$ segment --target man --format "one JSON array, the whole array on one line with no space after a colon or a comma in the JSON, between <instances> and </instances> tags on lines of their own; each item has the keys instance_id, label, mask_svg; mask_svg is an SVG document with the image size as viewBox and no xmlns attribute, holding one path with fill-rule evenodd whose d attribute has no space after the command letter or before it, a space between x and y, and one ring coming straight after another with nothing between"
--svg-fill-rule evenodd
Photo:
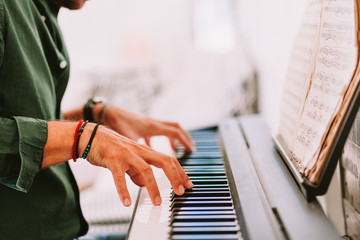
<instances>
[{"instance_id":1,"label":"man","mask_svg":"<svg viewBox=\"0 0 360 240\"><path fill-rule=\"evenodd\" d=\"M83 119L83 109L76 109L62 115L60 105L69 78L69 60L57 21L57 15L60 8L78 9L84 5L85 0L0 0L0 133L0 197L0 239L72 239L86 233L88 227L80 210L78 189L67 161L73 157L75 143L79 154L88 153L87 160L94 165L108 168L112 173L122 203L126 206L130 205L131 201L125 182L125 171L136 184L147 187L152 202L156 205L162 204L154 176L149 164L162 168L169 179L175 192L179 194L184 194L184 187L189 188L194 186L175 159L157 152L145 145L140 145L133 141L143 137L147 144L152 135L166 135L173 146L177 140L190 152L194 147L188 134L176 123L163 122L113 106L104 107L104 103L97 103L89 110L95 122L99 120L100 111L107 127L100 126L93 137L95 123L88 123L80 137L76 135L78 123L73 120ZM90 150L86 144L93 138ZM55 119L65 119L73 121L61 121ZM78 145L76 140L75 135L79 138Z\"/></svg>"}]
</instances>

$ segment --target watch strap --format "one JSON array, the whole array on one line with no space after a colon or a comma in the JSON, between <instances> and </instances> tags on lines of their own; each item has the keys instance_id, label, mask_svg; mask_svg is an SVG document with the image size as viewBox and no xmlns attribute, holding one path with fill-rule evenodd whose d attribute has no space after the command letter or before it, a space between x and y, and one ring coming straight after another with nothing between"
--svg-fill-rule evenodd
<instances>
[{"instance_id":1,"label":"watch strap","mask_svg":"<svg viewBox=\"0 0 360 240\"><path fill-rule=\"evenodd\" d=\"M90 98L84 106L83 111L85 121L86 120L91 121L89 122L94 122L93 109L95 105L95 104L103 102L104 101L100 100L97 101L92 98Z\"/></svg>"}]
</instances>

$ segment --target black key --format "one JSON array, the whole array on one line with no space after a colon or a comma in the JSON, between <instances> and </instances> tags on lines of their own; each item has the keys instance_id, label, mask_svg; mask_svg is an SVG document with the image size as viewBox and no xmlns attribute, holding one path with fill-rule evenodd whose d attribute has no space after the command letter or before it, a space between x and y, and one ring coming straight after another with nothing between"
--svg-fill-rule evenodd
<instances>
[{"instance_id":1,"label":"black key","mask_svg":"<svg viewBox=\"0 0 360 240\"><path fill-rule=\"evenodd\" d=\"M194 191L198 192L211 191L229 191L229 189L230 188L226 187L211 188L210 186L210 188L204 187L195 187L191 189L185 189L185 194L188 193L194 192Z\"/></svg>"},{"instance_id":2,"label":"black key","mask_svg":"<svg viewBox=\"0 0 360 240\"><path fill-rule=\"evenodd\" d=\"M195 206L197 207L192 206L192 207L187 206L185 207L176 207L172 209L173 212L184 211L216 211L220 210L227 211L233 210L233 207L231 206L220 206L216 207L212 206Z\"/></svg>"},{"instance_id":3,"label":"black key","mask_svg":"<svg viewBox=\"0 0 360 240\"><path fill-rule=\"evenodd\" d=\"M220 201L184 201L174 202L170 205L171 209L179 207L190 207L201 206L205 207L216 206L232 206L232 201L228 200L222 200L224 201L218 200Z\"/></svg>"},{"instance_id":4,"label":"black key","mask_svg":"<svg viewBox=\"0 0 360 240\"><path fill-rule=\"evenodd\" d=\"M223 159L218 157L208 157L210 158L203 157L193 158L189 157L189 158L178 159L179 162L181 163L190 161L195 162L206 162L204 161L211 162L215 161L222 162L223 164Z\"/></svg>"},{"instance_id":5,"label":"black key","mask_svg":"<svg viewBox=\"0 0 360 240\"><path fill-rule=\"evenodd\" d=\"M216 196L218 197L212 196L203 197L195 196L196 197L192 196L188 197L178 196L173 199L173 201L177 202L182 201L218 201L227 200L231 200L231 198L230 196L226 197L222 196Z\"/></svg>"},{"instance_id":6,"label":"black key","mask_svg":"<svg viewBox=\"0 0 360 240\"><path fill-rule=\"evenodd\" d=\"M202 185L219 184L227 184L227 180L225 179L203 179L205 180L201 179L195 179L191 180L194 185L194 186L199 187L197 186Z\"/></svg>"},{"instance_id":7,"label":"black key","mask_svg":"<svg viewBox=\"0 0 360 240\"><path fill-rule=\"evenodd\" d=\"M235 226L237 225L236 222L224 222L218 221L220 222L174 222L172 225L172 227L189 227L206 226L210 226L208 227L215 226Z\"/></svg>"},{"instance_id":8,"label":"black key","mask_svg":"<svg viewBox=\"0 0 360 240\"><path fill-rule=\"evenodd\" d=\"M196 161L187 160L185 161L179 161L180 165L185 166L204 166L215 165L222 166L223 164L222 160L208 161L210 160Z\"/></svg>"},{"instance_id":9,"label":"black key","mask_svg":"<svg viewBox=\"0 0 360 240\"><path fill-rule=\"evenodd\" d=\"M190 192L186 192L180 197L189 197L194 196L198 197L217 196L230 196L230 191L192 191ZM181 196L177 195L173 192L170 198L179 197Z\"/></svg>"},{"instance_id":10,"label":"black key","mask_svg":"<svg viewBox=\"0 0 360 240\"><path fill-rule=\"evenodd\" d=\"M200 188L206 188L206 190L211 189L215 190L220 188L222 189L226 188L229 189L229 187L227 183L223 184L215 183L211 183L207 184L204 184L195 186L191 189L187 189L185 190L191 191L191 190L195 191L196 190L200 190Z\"/></svg>"},{"instance_id":11,"label":"black key","mask_svg":"<svg viewBox=\"0 0 360 240\"><path fill-rule=\"evenodd\" d=\"M237 234L184 234L182 235L175 235L171 236L171 239L174 240L236 240L240 239L240 236Z\"/></svg>"},{"instance_id":12,"label":"black key","mask_svg":"<svg viewBox=\"0 0 360 240\"><path fill-rule=\"evenodd\" d=\"M178 159L179 163L192 162L197 163L197 162L201 163L206 162L212 163L213 162L218 162L223 163L225 162L221 159L223 158L187 158L185 159Z\"/></svg>"},{"instance_id":13,"label":"black key","mask_svg":"<svg viewBox=\"0 0 360 240\"><path fill-rule=\"evenodd\" d=\"M235 226L236 227L231 226L227 227L228 226L221 226L217 227L213 226L211 227L173 227L171 231L171 234L202 234L206 233L213 234L228 234L230 233L235 234L239 232L239 227Z\"/></svg>"},{"instance_id":14,"label":"black key","mask_svg":"<svg viewBox=\"0 0 360 240\"><path fill-rule=\"evenodd\" d=\"M216 150L219 151L221 150L221 148L216 146L209 146L203 145L205 146L197 146L196 148L196 152L201 151L211 150L212 151ZM183 149L179 149L180 151Z\"/></svg>"},{"instance_id":15,"label":"black key","mask_svg":"<svg viewBox=\"0 0 360 240\"><path fill-rule=\"evenodd\" d=\"M204 171L206 171L221 170L225 171L225 167L223 166L183 166L184 171L185 170L189 170Z\"/></svg>"},{"instance_id":16,"label":"black key","mask_svg":"<svg viewBox=\"0 0 360 240\"><path fill-rule=\"evenodd\" d=\"M203 139L217 139L217 134L215 133L207 133L205 134L196 134L192 135L193 140L195 141Z\"/></svg>"},{"instance_id":17,"label":"black key","mask_svg":"<svg viewBox=\"0 0 360 240\"><path fill-rule=\"evenodd\" d=\"M217 179L227 179L226 176L209 176L211 177L207 176L193 176L190 178L195 180L196 179L202 180L203 179L214 179L212 180Z\"/></svg>"},{"instance_id":18,"label":"black key","mask_svg":"<svg viewBox=\"0 0 360 240\"><path fill-rule=\"evenodd\" d=\"M182 159L186 158L191 159L196 159L203 158L205 159L222 158L222 153L220 152L194 152L192 153L186 154L182 157L180 158Z\"/></svg>"},{"instance_id":19,"label":"black key","mask_svg":"<svg viewBox=\"0 0 360 240\"><path fill-rule=\"evenodd\" d=\"M183 211L175 212L171 215L173 216L182 215L233 215L235 214L234 210L230 210L232 211Z\"/></svg>"},{"instance_id":20,"label":"black key","mask_svg":"<svg viewBox=\"0 0 360 240\"><path fill-rule=\"evenodd\" d=\"M203 140L199 141L196 141L195 144L195 148L198 147L206 146L217 147L219 148L220 147L217 140Z\"/></svg>"},{"instance_id":21,"label":"black key","mask_svg":"<svg viewBox=\"0 0 360 240\"><path fill-rule=\"evenodd\" d=\"M221 153L221 149L219 147L205 146L198 146L200 147L195 149L197 150L196 151L192 153ZM177 154L181 154L181 153L185 154L188 153L184 150L186 149L180 149L176 151Z\"/></svg>"},{"instance_id":22,"label":"black key","mask_svg":"<svg viewBox=\"0 0 360 240\"><path fill-rule=\"evenodd\" d=\"M205 172L197 171L185 171L185 173L189 176L226 176L225 172L223 171L206 172L204 171Z\"/></svg>"},{"instance_id":23,"label":"black key","mask_svg":"<svg viewBox=\"0 0 360 240\"><path fill-rule=\"evenodd\" d=\"M176 222L195 222L199 221L202 222L211 221L209 222L216 221L234 221L236 220L236 216L234 215L199 215L197 216L174 216L171 221L171 223Z\"/></svg>"}]
</instances>

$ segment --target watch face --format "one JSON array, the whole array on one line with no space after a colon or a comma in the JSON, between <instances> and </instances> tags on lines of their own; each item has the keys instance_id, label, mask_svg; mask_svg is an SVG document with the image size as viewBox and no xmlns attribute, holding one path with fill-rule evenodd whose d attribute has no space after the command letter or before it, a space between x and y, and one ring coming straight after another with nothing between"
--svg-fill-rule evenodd
<instances>
[{"instance_id":1,"label":"watch face","mask_svg":"<svg viewBox=\"0 0 360 240\"><path fill-rule=\"evenodd\" d=\"M102 103L106 102L106 98L104 97L98 96L100 97L94 97L93 96L92 101L94 104L97 103L104 102Z\"/></svg>"}]
</instances>

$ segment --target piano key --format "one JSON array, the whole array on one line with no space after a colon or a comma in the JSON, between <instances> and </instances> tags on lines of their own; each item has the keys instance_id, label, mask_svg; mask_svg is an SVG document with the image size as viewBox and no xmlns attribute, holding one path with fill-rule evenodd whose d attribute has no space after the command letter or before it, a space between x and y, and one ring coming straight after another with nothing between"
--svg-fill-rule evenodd
<instances>
[{"instance_id":1,"label":"piano key","mask_svg":"<svg viewBox=\"0 0 360 240\"><path fill-rule=\"evenodd\" d=\"M218 146L208 146L204 145L206 146L197 146L196 149L195 153L196 152L222 152L221 148ZM185 153L185 149L177 150L176 154L177 153Z\"/></svg>"},{"instance_id":2,"label":"piano key","mask_svg":"<svg viewBox=\"0 0 360 240\"><path fill-rule=\"evenodd\" d=\"M214 132L210 132L212 133L204 133L191 135L193 139L193 140L197 141L195 140L210 139L217 139L217 134Z\"/></svg>"},{"instance_id":3,"label":"piano key","mask_svg":"<svg viewBox=\"0 0 360 240\"><path fill-rule=\"evenodd\" d=\"M226 211L222 210L220 211L181 211L175 212L171 215L173 216L178 215L233 215L235 214L234 210L232 210Z\"/></svg>"},{"instance_id":4,"label":"piano key","mask_svg":"<svg viewBox=\"0 0 360 240\"><path fill-rule=\"evenodd\" d=\"M233 210L233 207L231 206L216 206L218 207L210 206L195 206L197 207L191 206L186 206L184 207L175 207L171 210L174 212L185 211L214 211L219 210L228 211Z\"/></svg>"},{"instance_id":5,"label":"piano key","mask_svg":"<svg viewBox=\"0 0 360 240\"><path fill-rule=\"evenodd\" d=\"M195 153L221 153L221 149L219 147L209 146L200 146L197 148L196 149ZM182 150L177 150L176 154L185 154L188 153L184 150L186 149L180 149Z\"/></svg>"},{"instance_id":6,"label":"piano key","mask_svg":"<svg viewBox=\"0 0 360 240\"><path fill-rule=\"evenodd\" d=\"M192 159L207 158L205 159L218 158L222 158L222 153L220 152L212 152L214 153L208 152L194 152L192 153L188 153L181 157L181 159L187 158Z\"/></svg>"},{"instance_id":7,"label":"piano key","mask_svg":"<svg viewBox=\"0 0 360 240\"><path fill-rule=\"evenodd\" d=\"M194 222L199 221L203 222L208 221L212 222L213 221L234 221L236 220L236 216L234 215L199 215L197 216L175 216L171 219L171 223L176 222Z\"/></svg>"},{"instance_id":8,"label":"piano key","mask_svg":"<svg viewBox=\"0 0 360 240\"><path fill-rule=\"evenodd\" d=\"M195 186L191 189L185 189L188 191L192 191L190 190L196 191L194 190L200 191L201 188L206 188L206 190L211 189L215 190L214 191L221 188L222 189L227 188L225 189L229 189L229 187L227 183L223 184L217 184L219 183L213 184L215 183L210 183L208 184L203 184Z\"/></svg>"},{"instance_id":9,"label":"piano key","mask_svg":"<svg viewBox=\"0 0 360 240\"><path fill-rule=\"evenodd\" d=\"M195 147L206 146L216 147L220 147L217 141L215 140L209 140L207 141L196 141L195 143Z\"/></svg>"},{"instance_id":10,"label":"piano key","mask_svg":"<svg viewBox=\"0 0 360 240\"><path fill-rule=\"evenodd\" d=\"M185 171L185 173L189 176L226 176L225 172L223 171L206 172L196 171Z\"/></svg>"},{"instance_id":11,"label":"piano key","mask_svg":"<svg viewBox=\"0 0 360 240\"><path fill-rule=\"evenodd\" d=\"M230 200L221 200L217 201L184 201L174 202L170 205L171 209L178 207L183 207L200 206L205 206L203 207L210 206L232 206L232 201Z\"/></svg>"},{"instance_id":12,"label":"piano key","mask_svg":"<svg viewBox=\"0 0 360 240\"><path fill-rule=\"evenodd\" d=\"M197 130L191 131L188 133L192 136L196 135L211 134L217 134L217 131L214 129L199 129Z\"/></svg>"},{"instance_id":13,"label":"piano key","mask_svg":"<svg viewBox=\"0 0 360 240\"><path fill-rule=\"evenodd\" d=\"M223 166L183 166L182 168L185 170L195 170L200 171L204 170L208 171L217 170L225 170L225 167Z\"/></svg>"},{"instance_id":14,"label":"piano key","mask_svg":"<svg viewBox=\"0 0 360 240\"><path fill-rule=\"evenodd\" d=\"M174 240L236 240L240 239L240 238L239 234L185 234L183 235L175 235L171 236L171 239Z\"/></svg>"},{"instance_id":15,"label":"piano key","mask_svg":"<svg viewBox=\"0 0 360 240\"><path fill-rule=\"evenodd\" d=\"M212 162L219 162L223 163L223 159L217 156L213 157L207 157L203 156L205 157L198 157L192 158L190 157L186 158L178 159L179 163L190 162L195 162L193 163L198 162L204 162L206 161L211 163Z\"/></svg>"},{"instance_id":16,"label":"piano key","mask_svg":"<svg viewBox=\"0 0 360 240\"><path fill-rule=\"evenodd\" d=\"M231 197L229 196L211 196L204 197L194 196L188 197L178 196L180 197L175 197L173 201L177 202L182 201L212 201L227 200L231 200Z\"/></svg>"},{"instance_id":17,"label":"piano key","mask_svg":"<svg viewBox=\"0 0 360 240\"><path fill-rule=\"evenodd\" d=\"M198 187L200 185L218 184L227 184L227 180L225 179L192 179L190 178L192 182L194 185L194 186Z\"/></svg>"},{"instance_id":18,"label":"piano key","mask_svg":"<svg viewBox=\"0 0 360 240\"><path fill-rule=\"evenodd\" d=\"M215 188L199 187L195 187L191 189L185 189L185 194L187 193L191 194L189 193L196 192L201 192L212 191L212 192L219 191L217 192L225 191L229 191L229 187L221 187Z\"/></svg>"},{"instance_id":19,"label":"piano key","mask_svg":"<svg viewBox=\"0 0 360 240\"><path fill-rule=\"evenodd\" d=\"M235 226L213 226L211 227L173 227L171 231L171 234L195 234L199 233L214 234L227 234L231 233L235 234L239 232L239 227Z\"/></svg>"},{"instance_id":20,"label":"piano key","mask_svg":"<svg viewBox=\"0 0 360 240\"><path fill-rule=\"evenodd\" d=\"M223 162L221 161L207 161L203 160L205 161L182 161L184 162L179 161L180 163L180 165L185 166L200 166L204 165L202 166L215 165L222 166L223 164Z\"/></svg>"},{"instance_id":21,"label":"piano key","mask_svg":"<svg viewBox=\"0 0 360 240\"><path fill-rule=\"evenodd\" d=\"M195 180L196 179L202 180L203 179L227 179L226 176L193 176L190 178Z\"/></svg>"},{"instance_id":22,"label":"piano key","mask_svg":"<svg viewBox=\"0 0 360 240\"><path fill-rule=\"evenodd\" d=\"M230 196L230 191L192 191L190 192L186 192L180 197L197 196L204 196L202 197L209 196ZM175 197L179 197L179 195L177 195L173 192L171 196L172 198Z\"/></svg>"},{"instance_id":23,"label":"piano key","mask_svg":"<svg viewBox=\"0 0 360 240\"><path fill-rule=\"evenodd\" d=\"M221 153L221 149L219 147L203 146L198 146L200 147L196 149L195 153Z\"/></svg>"},{"instance_id":24,"label":"piano key","mask_svg":"<svg viewBox=\"0 0 360 240\"><path fill-rule=\"evenodd\" d=\"M237 225L236 222L218 222L214 221L216 222L175 222L171 225L174 227L188 227L205 226L210 226L208 227L215 226L235 226Z\"/></svg>"},{"instance_id":25,"label":"piano key","mask_svg":"<svg viewBox=\"0 0 360 240\"><path fill-rule=\"evenodd\" d=\"M178 159L179 163L187 161L200 162L207 161L209 162L214 161L218 161L223 162L223 159L217 155L195 155L197 156L193 155L195 156L188 156L181 158Z\"/></svg>"},{"instance_id":26,"label":"piano key","mask_svg":"<svg viewBox=\"0 0 360 240\"><path fill-rule=\"evenodd\" d=\"M211 172L209 173L216 172L226 172L223 166L211 166L207 167L205 166L193 166L189 167L185 166L183 167L184 171L191 172ZM209 168L209 167L213 167L215 168Z\"/></svg>"}]
</instances>

